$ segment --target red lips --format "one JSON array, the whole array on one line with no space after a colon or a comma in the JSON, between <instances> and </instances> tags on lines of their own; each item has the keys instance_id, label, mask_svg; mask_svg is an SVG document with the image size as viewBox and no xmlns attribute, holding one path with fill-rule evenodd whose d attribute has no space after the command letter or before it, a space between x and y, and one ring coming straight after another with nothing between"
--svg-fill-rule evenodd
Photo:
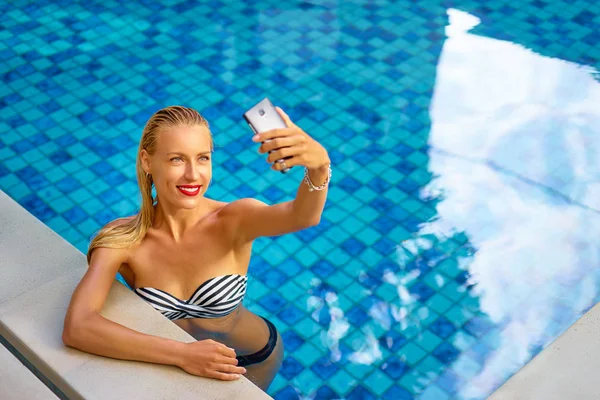
<instances>
[{"instance_id":1,"label":"red lips","mask_svg":"<svg viewBox=\"0 0 600 400\"><path fill-rule=\"evenodd\" d=\"M201 186L197 185L180 185L179 187L178 185L178 190L182 193L187 196L194 196L198 194ZM195 190L190 190L193 189Z\"/></svg>"}]
</instances>

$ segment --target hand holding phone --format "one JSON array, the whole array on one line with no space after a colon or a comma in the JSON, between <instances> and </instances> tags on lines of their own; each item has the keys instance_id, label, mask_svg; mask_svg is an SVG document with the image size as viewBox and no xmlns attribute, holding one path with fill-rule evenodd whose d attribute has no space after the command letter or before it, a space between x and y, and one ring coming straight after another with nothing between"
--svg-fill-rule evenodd
<instances>
[{"instance_id":1,"label":"hand holding phone","mask_svg":"<svg viewBox=\"0 0 600 400\"><path fill-rule=\"evenodd\" d=\"M265 98L243 114L243 116L246 121L255 134L264 132L275 129L286 128L288 127L268 98ZM289 171L291 167L280 170L284 173ZM292 157L286 157L275 162L281 162ZM270 150L269 153L270 153L275 150ZM265 140L267 143L270 139Z\"/></svg>"}]
</instances>

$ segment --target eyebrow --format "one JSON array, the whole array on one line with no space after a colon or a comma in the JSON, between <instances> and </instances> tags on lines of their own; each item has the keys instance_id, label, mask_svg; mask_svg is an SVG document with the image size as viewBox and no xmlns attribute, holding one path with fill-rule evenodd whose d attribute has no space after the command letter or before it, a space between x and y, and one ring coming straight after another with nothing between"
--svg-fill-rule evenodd
<instances>
[{"instance_id":1,"label":"eyebrow","mask_svg":"<svg viewBox=\"0 0 600 400\"><path fill-rule=\"evenodd\" d=\"M169 152L171 153L167 153L167 155L175 154L176 155L185 155L184 153L176 152ZM210 152L212 151L208 151L204 152L198 153L198 155L203 155L212 153Z\"/></svg>"}]
</instances>

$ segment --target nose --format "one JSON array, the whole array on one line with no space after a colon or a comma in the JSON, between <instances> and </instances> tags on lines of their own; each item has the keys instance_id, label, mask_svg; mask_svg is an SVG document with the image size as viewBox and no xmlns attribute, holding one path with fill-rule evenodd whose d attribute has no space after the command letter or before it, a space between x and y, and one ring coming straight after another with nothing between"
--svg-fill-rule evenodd
<instances>
[{"instance_id":1,"label":"nose","mask_svg":"<svg viewBox=\"0 0 600 400\"><path fill-rule=\"evenodd\" d=\"M188 181L196 183L200 175L200 168L199 166L194 164L195 163L188 163L185 174L185 177Z\"/></svg>"}]
</instances>

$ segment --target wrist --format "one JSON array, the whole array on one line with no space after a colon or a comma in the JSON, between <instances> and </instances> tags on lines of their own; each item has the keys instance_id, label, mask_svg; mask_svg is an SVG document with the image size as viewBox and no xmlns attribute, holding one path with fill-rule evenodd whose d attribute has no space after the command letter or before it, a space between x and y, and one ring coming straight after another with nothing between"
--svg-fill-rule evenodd
<instances>
[{"instance_id":1,"label":"wrist","mask_svg":"<svg viewBox=\"0 0 600 400\"><path fill-rule=\"evenodd\" d=\"M308 185L311 192L315 190L319 191L324 189L328 186L331 176L331 168L329 163L322 167L310 169L306 167L305 171L304 182Z\"/></svg>"},{"instance_id":2,"label":"wrist","mask_svg":"<svg viewBox=\"0 0 600 400\"><path fill-rule=\"evenodd\" d=\"M327 173L331 163L329 159L326 162L321 165L317 167L312 168L308 168L309 174L310 172L321 173Z\"/></svg>"},{"instance_id":3,"label":"wrist","mask_svg":"<svg viewBox=\"0 0 600 400\"><path fill-rule=\"evenodd\" d=\"M183 342L176 341L173 345L173 360L172 364L176 366L181 368L184 363L184 358L187 353L186 351L186 347L187 343Z\"/></svg>"}]
</instances>

